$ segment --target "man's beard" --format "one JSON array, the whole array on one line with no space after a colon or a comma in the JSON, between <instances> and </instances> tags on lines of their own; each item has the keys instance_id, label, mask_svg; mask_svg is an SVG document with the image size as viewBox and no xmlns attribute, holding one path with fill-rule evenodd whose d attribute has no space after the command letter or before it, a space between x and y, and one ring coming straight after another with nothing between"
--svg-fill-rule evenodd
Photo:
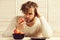
<instances>
[{"instance_id":1,"label":"man's beard","mask_svg":"<svg viewBox=\"0 0 60 40\"><path fill-rule=\"evenodd\" d=\"M34 21L35 17L34 16L31 20L27 19L26 22L29 23Z\"/></svg>"}]
</instances>

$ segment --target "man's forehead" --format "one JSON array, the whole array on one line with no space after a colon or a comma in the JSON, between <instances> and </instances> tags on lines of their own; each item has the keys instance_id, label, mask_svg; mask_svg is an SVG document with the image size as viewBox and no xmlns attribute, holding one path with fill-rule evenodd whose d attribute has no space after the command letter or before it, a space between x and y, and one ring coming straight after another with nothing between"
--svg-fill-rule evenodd
<instances>
[{"instance_id":1,"label":"man's forehead","mask_svg":"<svg viewBox=\"0 0 60 40\"><path fill-rule=\"evenodd\" d=\"M31 7L33 8L29 8L28 10L25 10L25 13L33 12L35 8Z\"/></svg>"},{"instance_id":2,"label":"man's forehead","mask_svg":"<svg viewBox=\"0 0 60 40\"><path fill-rule=\"evenodd\" d=\"M32 11L36 8L31 7L33 8L29 8L28 11Z\"/></svg>"}]
</instances>

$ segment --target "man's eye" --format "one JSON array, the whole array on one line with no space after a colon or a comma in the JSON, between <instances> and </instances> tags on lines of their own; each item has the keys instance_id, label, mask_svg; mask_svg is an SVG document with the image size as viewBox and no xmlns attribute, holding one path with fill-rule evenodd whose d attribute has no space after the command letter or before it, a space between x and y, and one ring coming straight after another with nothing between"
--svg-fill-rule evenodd
<instances>
[{"instance_id":1,"label":"man's eye","mask_svg":"<svg viewBox=\"0 0 60 40\"><path fill-rule=\"evenodd\" d=\"M32 13L29 13L29 15L32 15Z\"/></svg>"}]
</instances>

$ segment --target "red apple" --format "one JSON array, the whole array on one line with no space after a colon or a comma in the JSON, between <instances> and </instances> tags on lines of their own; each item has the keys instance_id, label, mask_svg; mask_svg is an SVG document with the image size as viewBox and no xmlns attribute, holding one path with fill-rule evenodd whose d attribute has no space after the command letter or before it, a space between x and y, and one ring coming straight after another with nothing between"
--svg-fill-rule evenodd
<instances>
[{"instance_id":1,"label":"red apple","mask_svg":"<svg viewBox=\"0 0 60 40\"><path fill-rule=\"evenodd\" d=\"M17 28L16 30L15 28L14 33L19 34L20 32Z\"/></svg>"},{"instance_id":2,"label":"red apple","mask_svg":"<svg viewBox=\"0 0 60 40\"><path fill-rule=\"evenodd\" d=\"M25 33L17 29L15 29L14 32L16 34L23 34Z\"/></svg>"}]
</instances>

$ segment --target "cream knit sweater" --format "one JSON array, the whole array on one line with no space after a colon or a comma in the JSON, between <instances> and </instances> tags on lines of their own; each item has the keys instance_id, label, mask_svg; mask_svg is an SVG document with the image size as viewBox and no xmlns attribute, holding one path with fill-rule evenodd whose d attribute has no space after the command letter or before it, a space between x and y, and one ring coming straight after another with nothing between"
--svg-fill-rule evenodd
<instances>
[{"instance_id":1,"label":"cream knit sweater","mask_svg":"<svg viewBox=\"0 0 60 40\"><path fill-rule=\"evenodd\" d=\"M30 37L47 37L47 38L51 37L53 33L51 27L50 26L44 18L44 16L39 17L41 18L36 18L38 17L35 18L36 20L35 24L31 27L28 27L25 23L24 25L24 29L22 30L25 34L25 36ZM8 27L3 33L3 36L12 36L13 32L16 27L17 20L16 22L16 20L20 17L18 16L14 18Z\"/></svg>"}]
</instances>

